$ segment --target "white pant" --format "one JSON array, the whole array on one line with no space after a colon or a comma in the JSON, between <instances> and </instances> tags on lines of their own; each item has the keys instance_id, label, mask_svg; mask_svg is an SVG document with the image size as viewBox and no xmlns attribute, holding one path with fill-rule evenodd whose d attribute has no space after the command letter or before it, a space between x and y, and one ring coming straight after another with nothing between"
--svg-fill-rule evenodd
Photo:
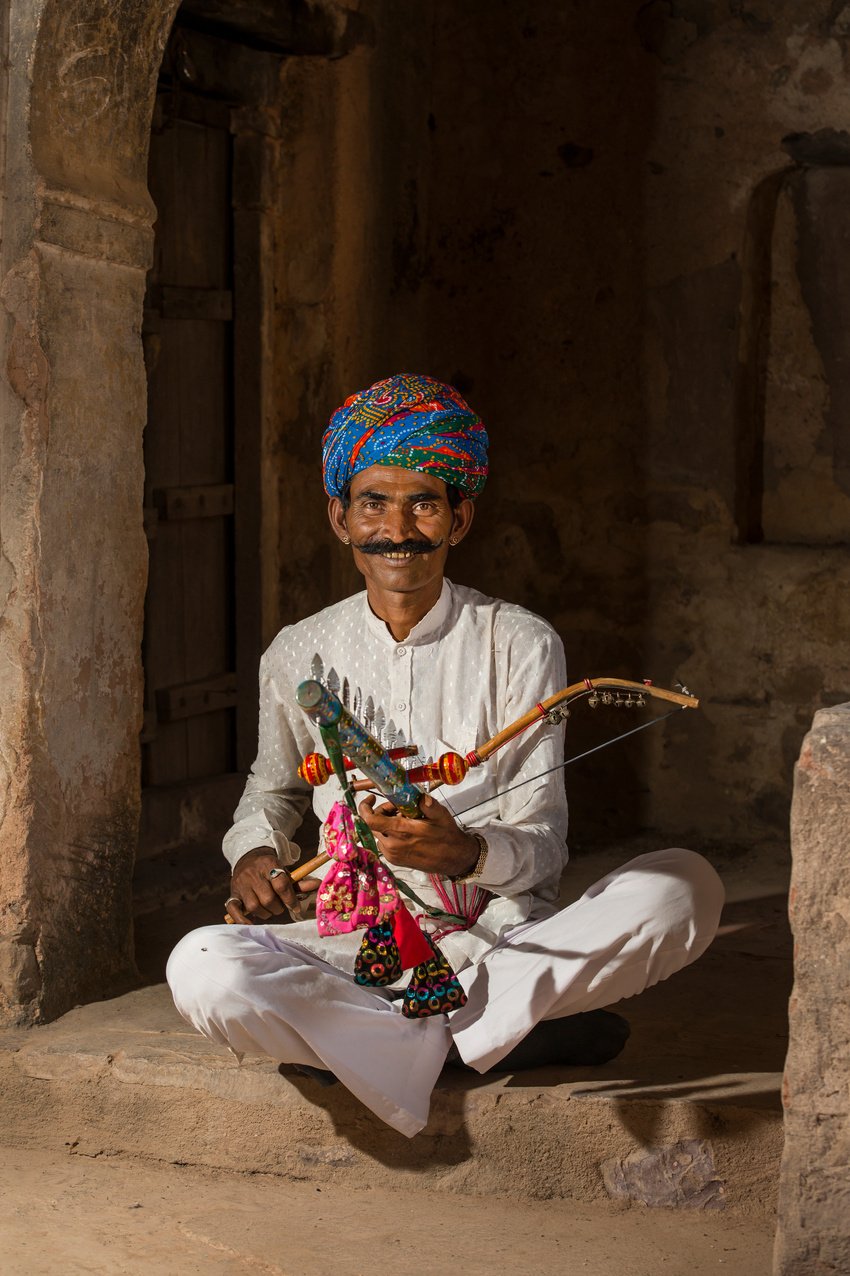
<instances>
[{"instance_id":1,"label":"white pant","mask_svg":"<svg viewBox=\"0 0 850 1276\"><path fill-rule=\"evenodd\" d=\"M167 978L178 1010L201 1033L238 1053L264 1053L279 1061L330 1069L370 1109L400 1132L413 1137L427 1122L431 1093L453 1038L463 1060L481 1073L493 1067L540 1021L611 1005L661 981L701 956L715 935L723 901L723 887L714 869L700 856L688 850L672 849L639 856L590 887L579 900L553 916L515 927L477 964L459 972L469 1002L449 1016L407 1020L385 990L362 987L318 956L286 938L286 927L220 925L196 930L180 941L168 961Z\"/></svg>"}]
</instances>

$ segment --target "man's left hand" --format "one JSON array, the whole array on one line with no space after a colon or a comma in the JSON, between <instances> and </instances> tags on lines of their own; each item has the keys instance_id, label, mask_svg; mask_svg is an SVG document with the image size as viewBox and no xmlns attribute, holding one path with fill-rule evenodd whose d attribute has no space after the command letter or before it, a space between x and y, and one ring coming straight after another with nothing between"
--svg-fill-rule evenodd
<instances>
[{"instance_id":1,"label":"man's left hand","mask_svg":"<svg viewBox=\"0 0 850 1276\"><path fill-rule=\"evenodd\" d=\"M374 834L381 854L392 864L450 877L461 875L472 870L479 856L479 843L475 837L463 831L446 808L427 794L420 803L421 818L411 819L397 813L394 806L387 804L376 807L377 798L370 795L358 806L359 813Z\"/></svg>"}]
</instances>

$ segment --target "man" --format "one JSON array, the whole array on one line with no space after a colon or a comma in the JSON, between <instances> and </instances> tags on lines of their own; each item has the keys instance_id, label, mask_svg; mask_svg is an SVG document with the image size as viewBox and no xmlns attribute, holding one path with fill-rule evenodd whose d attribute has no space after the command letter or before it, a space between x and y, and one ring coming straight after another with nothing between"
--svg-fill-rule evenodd
<instances>
[{"instance_id":1,"label":"man","mask_svg":"<svg viewBox=\"0 0 850 1276\"><path fill-rule=\"evenodd\" d=\"M568 909L557 912L558 883L566 860L566 801L559 766L563 759L563 728L538 724L457 786L422 801L421 819L408 819L368 796L359 807L392 871L426 904L438 907L445 891L463 899L473 885L488 892L482 913L468 928L438 934L440 946L457 971L469 1001L449 1016L406 1019L394 989L360 987L352 978L353 962L362 934L320 937L312 920L279 925L284 908L297 908L307 884L295 885L283 869L300 855L291 841L310 799L322 821L340 795L336 780L312 791L296 775L301 757L321 746L318 731L295 704L295 687L318 670L392 735L416 742L423 756L466 752L567 684L562 645L550 625L521 608L451 584L443 575L448 554L470 531L476 497L486 481L488 439L482 424L455 389L425 377L403 374L353 396L333 415L322 445L331 525L365 579L366 591L281 631L262 659L259 752L223 848L233 868L228 912L237 925L204 928L183 939L169 960L168 977L178 1010L202 1032L237 1053L256 1052L338 1079L389 1124L411 1137L427 1122L431 1090L448 1056L479 1071L549 1062L601 1062L618 1054L629 1031L623 1019L600 1009L662 980L701 955L715 934L724 892L708 862L690 851L672 850L641 856L596 884Z\"/></svg>"}]
</instances>

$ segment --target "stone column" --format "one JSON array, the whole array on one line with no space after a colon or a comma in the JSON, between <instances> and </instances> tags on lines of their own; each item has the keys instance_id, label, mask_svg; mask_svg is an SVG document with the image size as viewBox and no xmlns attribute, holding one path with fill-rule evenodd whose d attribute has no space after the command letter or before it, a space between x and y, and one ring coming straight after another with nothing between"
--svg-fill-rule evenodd
<instances>
[{"instance_id":1,"label":"stone column","mask_svg":"<svg viewBox=\"0 0 850 1276\"><path fill-rule=\"evenodd\" d=\"M790 1043L784 1078L785 1146L781 1170L778 1227L774 1269L776 1276L841 1276L850 1271L850 952L850 703L818 711L802 748L795 775L791 833L793 860L791 914L795 943L795 983L790 1005Z\"/></svg>"},{"instance_id":2,"label":"stone column","mask_svg":"<svg viewBox=\"0 0 850 1276\"><path fill-rule=\"evenodd\" d=\"M157 71L177 0L139 6L132 0L11 0L7 59L3 237L0 270L0 1022L37 1022L121 986L133 973L131 887L140 802L138 737L142 704L141 635L147 564L142 518L142 437L146 416L146 385L140 335L145 276L151 254L153 209L146 188L147 143Z\"/></svg>"}]
</instances>

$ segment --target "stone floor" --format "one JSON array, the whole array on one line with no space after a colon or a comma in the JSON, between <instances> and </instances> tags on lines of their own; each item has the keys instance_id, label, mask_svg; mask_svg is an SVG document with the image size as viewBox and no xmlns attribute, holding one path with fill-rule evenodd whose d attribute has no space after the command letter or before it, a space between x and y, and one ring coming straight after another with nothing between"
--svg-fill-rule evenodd
<instances>
[{"instance_id":1,"label":"stone floor","mask_svg":"<svg viewBox=\"0 0 850 1276\"><path fill-rule=\"evenodd\" d=\"M329 1090L294 1074L281 1077L271 1060L250 1059L240 1067L226 1052L208 1044L180 1021L157 977L172 939L193 925L220 918L218 898L187 903L175 916L153 917L141 927L141 965L152 983L123 997L79 1008L54 1024L26 1032L0 1034L0 1121L12 1148L189 1164L215 1171L276 1175L318 1190L429 1190L524 1201L564 1199L588 1205L651 1205L768 1221L773 1208L782 1134L779 1086L786 1041L786 1011L792 969L783 893L788 869L777 854L744 859L729 853L718 861L730 896L717 942L695 966L622 1007L632 1023L632 1036L621 1058L599 1069L553 1069L481 1078L447 1069L435 1093L429 1126L412 1142L382 1126L340 1086ZM610 868L615 856L579 856L567 878L571 895Z\"/></svg>"},{"instance_id":2,"label":"stone floor","mask_svg":"<svg viewBox=\"0 0 850 1276\"><path fill-rule=\"evenodd\" d=\"M74 1153L6 1148L0 1162L0 1249L4 1276L194 1276L377 1276L491 1275L504 1272L535 1276L770 1276L773 1227L766 1221L684 1211L644 1211L566 1201L522 1202L502 1197L454 1197L445 1211L432 1199L423 1209L421 1193L361 1186L349 1189L119 1158L93 1160Z\"/></svg>"}]
</instances>

